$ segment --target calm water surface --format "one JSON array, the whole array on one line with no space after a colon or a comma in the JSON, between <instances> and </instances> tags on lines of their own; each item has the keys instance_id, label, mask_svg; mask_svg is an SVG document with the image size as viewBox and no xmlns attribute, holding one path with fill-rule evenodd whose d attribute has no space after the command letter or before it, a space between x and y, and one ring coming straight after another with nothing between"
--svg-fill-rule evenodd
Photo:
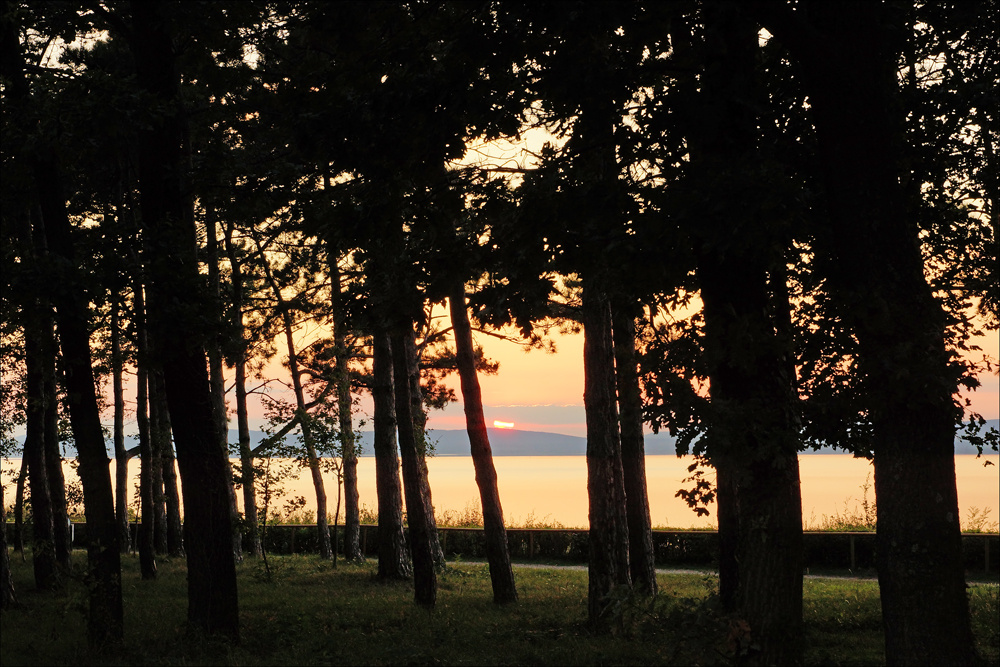
<instances>
[{"instance_id":1,"label":"calm water surface","mask_svg":"<svg viewBox=\"0 0 1000 667\"><path fill-rule=\"evenodd\" d=\"M529 521L573 527L587 527L586 459L582 456L496 457L495 461L505 517L509 525L523 525ZM840 513L860 513L866 483L871 481L872 466L868 461L845 455L802 455L800 461L804 523L807 527L820 525L825 517ZM711 516L700 518L674 495L683 485L691 459L672 456L647 456L647 481L653 525L678 528L712 526L716 523L714 506L710 506ZM989 455L978 459L971 455L958 455L956 464L960 510L964 527L972 508L989 511L990 523L1000 518L1000 455ZM479 498L471 457L436 457L428 460L430 480L436 512L439 516L446 511L464 512L468 508L479 510ZM376 505L374 457L362 457L358 469L361 504L373 509ZM315 511L315 498L309 474L302 469L296 478L285 483L287 495L305 497L307 511ZM330 513L336 506L336 478L331 472L325 478ZM138 460L130 462L130 494L138 478ZM77 481L76 473L66 463L67 481ZM3 467L7 471L19 465L20 460L6 460ZM9 506L13 501L13 489L8 489L4 497ZM874 490L871 486L866 497L874 501Z\"/></svg>"}]
</instances>

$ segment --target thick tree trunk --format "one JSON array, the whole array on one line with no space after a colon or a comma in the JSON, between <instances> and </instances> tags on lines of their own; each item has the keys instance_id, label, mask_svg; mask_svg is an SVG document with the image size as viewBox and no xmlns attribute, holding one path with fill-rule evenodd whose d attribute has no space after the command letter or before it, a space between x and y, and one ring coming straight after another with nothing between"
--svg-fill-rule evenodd
<instances>
[{"instance_id":1,"label":"thick tree trunk","mask_svg":"<svg viewBox=\"0 0 1000 667\"><path fill-rule=\"evenodd\" d=\"M408 380L411 411L413 418L413 432L418 455L420 494L427 509L426 515L428 536L435 565L440 568L446 566L445 556L440 542L429 481L429 470L426 459L427 452L426 416L420 383L420 370L416 347L415 333L411 326L409 333L405 336L406 356L409 361L407 376Z\"/></svg>"},{"instance_id":2,"label":"thick tree trunk","mask_svg":"<svg viewBox=\"0 0 1000 667\"><path fill-rule=\"evenodd\" d=\"M412 324L404 323L397 327L390 337L391 352L393 364L395 407L398 429L399 445L402 462L402 473L414 577L415 600L417 604L429 607L435 606L437 589L434 555L431 542L430 521L427 515L433 511L428 505L422 482L426 480L421 465L421 459L413 423L409 376L411 361L407 339L412 333Z\"/></svg>"},{"instance_id":3,"label":"thick tree trunk","mask_svg":"<svg viewBox=\"0 0 1000 667\"><path fill-rule=\"evenodd\" d=\"M721 571L738 578L724 587L724 604L734 603L735 611L749 626L742 649L752 664L790 664L801 660L802 608L802 566L801 505L798 468L799 423L793 379L789 374L787 338L776 336L768 280L768 264L784 259L771 257L771 247L782 241L767 229L772 221L733 194L700 220L696 238L696 254L705 322L705 352L711 385L708 456L718 472L721 543L727 548L720 557ZM705 193L731 186L735 193L748 187L742 183L757 163L757 120L753 103L757 95L754 66L758 38L756 25L742 16L736 2L717 2L705 6L705 49L709 56L698 101L699 119L691 121L691 176Z\"/></svg>"},{"instance_id":4,"label":"thick tree trunk","mask_svg":"<svg viewBox=\"0 0 1000 667\"><path fill-rule=\"evenodd\" d=\"M172 431L175 437L178 464L183 488L185 544L188 566L188 621L194 629L239 640L238 598L232 540L232 522L227 491L226 460L218 445L205 353L205 331L199 315L201 287L196 253L195 228L185 222L181 146L184 132L174 47L161 2L132 1L132 45L138 83L163 110L139 136L139 166L142 219L146 236L150 273L150 328L154 333L162 363Z\"/></svg>"},{"instance_id":5,"label":"thick tree trunk","mask_svg":"<svg viewBox=\"0 0 1000 667\"><path fill-rule=\"evenodd\" d=\"M582 314L584 329L584 359L585 379L584 402L586 412L589 515L590 531L588 609L589 622L596 627L606 627L610 621L608 614L615 596L624 588L632 587L629 569L628 536L616 397L611 315L608 296L600 287L598 276L587 276L584 283Z\"/></svg>"},{"instance_id":6,"label":"thick tree trunk","mask_svg":"<svg viewBox=\"0 0 1000 667\"><path fill-rule=\"evenodd\" d=\"M335 352L335 376L344 488L345 526L344 556L349 562L361 562L364 557L361 551L360 536L360 514L357 469L358 463L357 448L353 426L350 376L345 317L342 301L341 275L335 251L330 249L331 303Z\"/></svg>"},{"instance_id":7,"label":"thick tree trunk","mask_svg":"<svg viewBox=\"0 0 1000 667\"><path fill-rule=\"evenodd\" d=\"M902 132L902 114L897 101L896 49L903 16L876 2L816 3L810 10L811 24L805 24L799 15L766 5L757 8L766 26L803 66L818 142L831 224L816 239L817 258L830 278L829 286L837 311L854 332L860 345L859 364L864 381L864 398L872 425L877 506L877 561L888 664L973 664L979 661L971 629L963 566L954 463L954 425L960 414L953 401L958 386L944 345L945 316L924 277L917 224L909 215L900 179L897 142Z\"/></svg>"},{"instance_id":8,"label":"thick tree trunk","mask_svg":"<svg viewBox=\"0 0 1000 667\"><path fill-rule=\"evenodd\" d=\"M32 520L32 557L35 585L40 590L54 590L60 587L55 550L53 520L47 468L45 458L45 417L47 398L44 393L44 383L43 378L45 361L40 332L28 330L25 336L26 396L26 432L23 451L23 455L28 461L28 479L31 496ZM41 314L36 310L36 316Z\"/></svg>"},{"instance_id":9,"label":"thick tree trunk","mask_svg":"<svg viewBox=\"0 0 1000 667\"><path fill-rule=\"evenodd\" d=\"M495 603L501 604L516 601L518 597L514 576L512 570L496 473L483 410L482 395L475 364L475 352L465 295L464 285L457 279L449 296L451 317L456 338L456 356L473 462L480 495L488 560Z\"/></svg>"},{"instance_id":10,"label":"thick tree trunk","mask_svg":"<svg viewBox=\"0 0 1000 667\"><path fill-rule=\"evenodd\" d=\"M393 364L391 347L387 333L381 329L375 332L373 340L373 393L374 451L376 462L376 482L378 502L378 578L383 579L405 579L411 576L411 567L406 545L402 516L402 497L396 439L396 422L394 402Z\"/></svg>"},{"instance_id":11,"label":"thick tree trunk","mask_svg":"<svg viewBox=\"0 0 1000 667\"><path fill-rule=\"evenodd\" d=\"M635 344L635 322L623 305L612 309L612 318L618 399L623 481L625 493L629 543L629 560L632 585L637 592L651 596L656 594L657 590L650 512L647 489L642 414L642 399L639 388Z\"/></svg>"}]
</instances>

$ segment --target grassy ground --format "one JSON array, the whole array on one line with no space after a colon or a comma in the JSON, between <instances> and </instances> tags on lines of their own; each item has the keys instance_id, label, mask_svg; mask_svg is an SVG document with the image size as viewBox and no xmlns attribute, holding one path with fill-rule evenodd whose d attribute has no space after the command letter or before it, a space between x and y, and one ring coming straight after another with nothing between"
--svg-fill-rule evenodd
<instances>
[{"instance_id":1,"label":"grassy ground","mask_svg":"<svg viewBox=\"0 0 1000 667\"><path fill-rule=\"evenodd\" d=\"M154 582L140 581L136 558L124 558L126 640L124 648L98 655L87 650L85 636L85 588L75 580L62 595L32 591L31 564L13 558L15 582L22 608L4 612L0 618L0 662L4 665L149 665L456 664L727 664L733 657L727 645L728 621L718 616L714 606L715 578L697 574L660 575L661 594L652 604L623 600L619 630L611 637L590 634L585 625L587 579L584 570L517 568L520 603L499 608L492 604L488 572L484 564L456 564L440 576L438 606L431 612L413 606L410 584L376 582L373 565L341 565L336 570L312 556L271 557L272 575L269 579L258 562L248 561L239 567L242 642L238 647L185 634L186 590L184 561L159 561L160 577ZM806 664L872 665L884 663L877 585L867 580L809 579L805 584ZM969 590L979 648L993 665L1000 655L998 587L976 585Z\"/></svg>"}]
</instances>

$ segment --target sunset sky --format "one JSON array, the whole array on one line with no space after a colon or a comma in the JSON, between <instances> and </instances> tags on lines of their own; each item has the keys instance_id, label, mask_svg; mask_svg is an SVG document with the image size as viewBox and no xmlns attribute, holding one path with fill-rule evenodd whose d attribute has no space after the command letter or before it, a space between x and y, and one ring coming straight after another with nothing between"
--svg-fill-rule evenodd
<instances>
[{"instance_id":1,"label":"sunset sky","mask_svg":"<svg viewBox=\"0 0 1000 667\"><path fill-rule=\"evenodd\" d=\"M553 333L557 351L554 355L538 349L525 352L516 344L481 334L476 334L477 343L483 346L486 356L501 363L499 373L494 376L480 376L487 425L496 421L513 423L515 429L541 431L580 436L586 435L583 401L583 335ZM1000 418L1000 383L996 374L983 374L980 378L983 386L977 391L969 394L974 409L988 419ZM430 413L429 427L437 429L465 429L463 406L460 402ZM977 342L984 352L996 359L998 352L998 333L994 331ZM371 430L371 400L365 396L361 408L368 422L362 429ZM457 375L452 375L447 382L461 399ZM259 406L255 411L253 424L259 424L262 416Z\"/></svg>"}]
</instances>

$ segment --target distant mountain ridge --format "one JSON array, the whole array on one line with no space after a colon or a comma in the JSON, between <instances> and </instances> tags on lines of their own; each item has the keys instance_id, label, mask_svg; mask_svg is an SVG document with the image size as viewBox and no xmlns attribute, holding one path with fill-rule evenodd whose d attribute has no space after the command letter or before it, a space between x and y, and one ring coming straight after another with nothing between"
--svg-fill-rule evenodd
<instances>
[{"instance_id":1,"label":"distant mountain ridge","mask_svg":"<svg viewBox=\"0 0 1000 667\"><path fill-rule=\"evenodd\" d=\"M511 429L487 428L494 456L582 456L586 454L586 438L556 433ZM466 430L432 429L429 433L429 439L433 442L434 456L470 456L470 446ZM676 455L675 439L665 433L645 435L645 450L647 455ZM373 431L360 432L361 440L361 456L373 456ZM975 447L960 438L956 438L955 453L965 455L978 453ZM846 453L828 446L817 450L807 450L802 454L841 454ZM251 434L251 447L258 445L267 435L261 431L255 429ZM1000 430L1000 420L994 419L986 422L985 429L994 428ZM232 444L238 441L238 431L231 429L229 433L229 440ZM66 456L75 456L75 449L66 446ZM113 447L108 440L109 456L113 457ZM16 439L23 444L23 435Z\"/></svg>"}]
</instances>

